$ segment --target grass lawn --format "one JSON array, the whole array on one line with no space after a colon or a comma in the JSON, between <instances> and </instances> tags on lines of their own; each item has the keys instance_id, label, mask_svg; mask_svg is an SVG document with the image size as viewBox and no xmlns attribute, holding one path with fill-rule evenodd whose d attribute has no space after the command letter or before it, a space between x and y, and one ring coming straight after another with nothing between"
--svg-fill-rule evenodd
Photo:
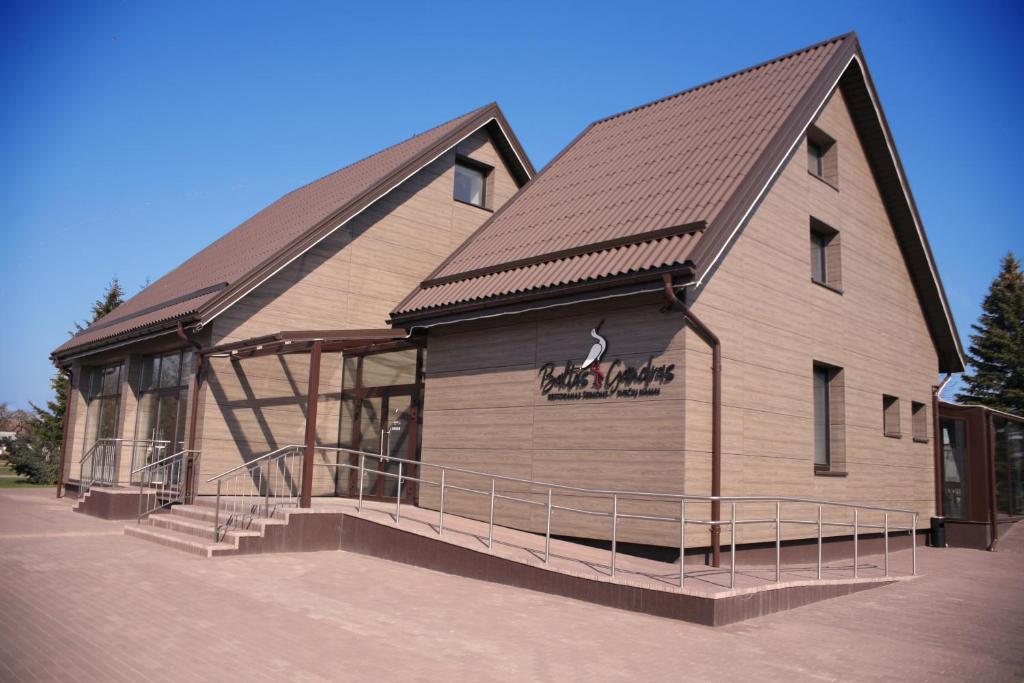
<instances>
[{"instance_id":1,"label":"grass lawn","mask_svg":"<svg viewBox=\"0 0 1024 683\"><path fill-rule=\"evenodd\" d=\"M0 488L22 488L45 487L53 487L56 485L50 484L33 484L24 479L18 478L0 478Z\"/></svg>"}]
</instances>

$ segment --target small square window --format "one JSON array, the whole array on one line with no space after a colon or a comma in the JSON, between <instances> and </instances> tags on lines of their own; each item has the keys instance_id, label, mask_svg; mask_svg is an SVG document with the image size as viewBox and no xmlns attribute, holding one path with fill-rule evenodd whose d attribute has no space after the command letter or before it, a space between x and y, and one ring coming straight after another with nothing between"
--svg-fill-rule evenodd
<instances>
[{"instance_id":1,"label":"small square window","mask_svg":"<svg viewBox=\"0 0 1024 683\"><path fill-rule=\"evenodd\" d=\"M901 438L899 398L893 396L883 395L883 424L884 434L886 437Z\"/></svg>"},{"instance_id":2,"label":"small square window","mask_svg":"<svg viewBox=\"0 0 1024 683\"><path fill-rule=\"evenodd\" d=\"M485 174L481 169L473 168L463 164L455 164L454 199L461 202L483 207L485 198Z\"/></svg>"},{"instance_id":3,"label":"small square window","mask_svg":"<svg viewBox=\"0 0 1024 683\"><path fill-rule=\"evenodd\" d=\"M816 127L812 126L808 129L806 141L808 169L809 173L838 189L838 146L835 140Z\"/></svg>"}]
</instances>

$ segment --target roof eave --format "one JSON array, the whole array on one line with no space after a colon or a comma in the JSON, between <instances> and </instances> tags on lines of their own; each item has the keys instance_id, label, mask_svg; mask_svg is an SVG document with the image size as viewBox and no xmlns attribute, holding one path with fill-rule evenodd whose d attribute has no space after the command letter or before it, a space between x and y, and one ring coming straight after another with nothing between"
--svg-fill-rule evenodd
<instances>
[{"instance_id":1,"label":"roof eave","mask_svg":"<svg viewBox=\"0 0 1024 683\"><path fill-rule=\"evenodd\" d=\"M685 263L568 284L509 294L397 314L393 313L388 323L393 326L407 328L431 326L436 320L465 315L478 314L482 317L493 315L509 315L500 310L522 304L528 307L533 304L546 303L551 300L595 294L600 298L601 294L626 287L656 283L658 288L662 287L662 278L666 273L681 278L680 284L692 282L695 272L692 262Z\"/></svg>"},{"instance_id":2,"label":"roof eave","mask_svg":"<svg viewBox=\"0 0 1024 683\"><path fill-rule=\"evenodd\" d=\"M497 104L492 103L480 109L479 114L455 129L436 144L393 172L298 238L290 245L252 270L199 309L196 326L199 330L246 296L254 289L346 224L473 133L493 122L498 126L509 149L515 154L505 161L515 161L509 168L519 167L519 177L533 178L533 166Z\"/></svg>"}]
</instances>

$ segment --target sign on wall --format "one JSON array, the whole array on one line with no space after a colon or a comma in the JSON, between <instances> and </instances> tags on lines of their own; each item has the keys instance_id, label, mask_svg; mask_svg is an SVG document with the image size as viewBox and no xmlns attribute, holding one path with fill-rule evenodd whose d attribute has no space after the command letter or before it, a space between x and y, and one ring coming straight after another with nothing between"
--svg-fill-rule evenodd
<instances>
[{"instance_id":1,"label":"sign on wall","mask_svg":"<svg viewBox=\"0 0 1024 683\"><path fill-rule=\"evenodd\" d=\"M589 332L594 341L583 363L579 365L570 360L561 365L551 362L544 364L539 371L541 393L550 401L645 397L661 395L661 386L673 382L675 364L655 365L653 355L642 365L632 365L620 359L614 359L604 370L600 364L607 349L607 340L599 333L600 323Z\"/></svg>"}]
</instances>

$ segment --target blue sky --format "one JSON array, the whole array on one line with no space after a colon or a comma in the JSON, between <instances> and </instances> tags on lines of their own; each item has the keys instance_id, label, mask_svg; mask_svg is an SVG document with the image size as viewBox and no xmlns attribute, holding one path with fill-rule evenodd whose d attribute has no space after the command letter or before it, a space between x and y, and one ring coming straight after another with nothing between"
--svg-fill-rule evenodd
<instances>
[{"instance_id":1,"label":"blue sky","mask_svg":"<svg viewBox=\"0 0 1024 683\"><path fill-rule=\"evenodd\" d=\"M498 101L539 169L590 121L850 30L858 32L925 223L964 342L986 290L1008 248L1024 257L1024 221L1015 202L1022 193L1020 112L1024 103L1024 48L1019 38L1024 21L1013 3L887 2L846 3L750 3L393 3L279 2L9 3L0 8L0 211L4 264L4 328L0 336L0 399L18 407L49 398L49 351L61 343L115 274L133 295L147 279L155 279L285 192L388 145L494 99Z\"/></svg>"}]
</instances>

